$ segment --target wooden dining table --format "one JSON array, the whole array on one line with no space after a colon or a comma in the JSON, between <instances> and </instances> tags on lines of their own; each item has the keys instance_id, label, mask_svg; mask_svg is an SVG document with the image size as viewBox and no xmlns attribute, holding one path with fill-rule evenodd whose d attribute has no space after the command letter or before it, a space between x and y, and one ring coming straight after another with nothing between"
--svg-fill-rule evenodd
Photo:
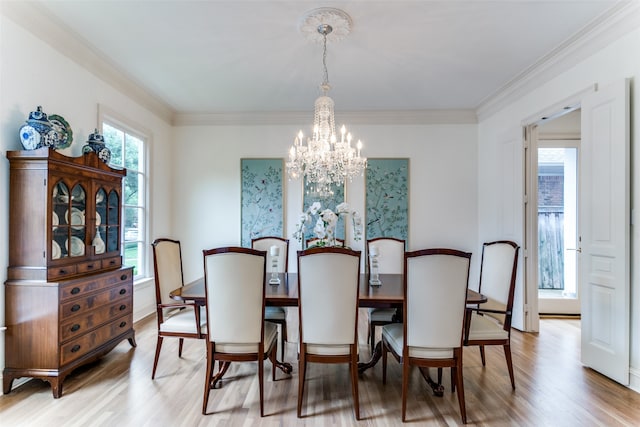
<instances>
[{"instance_id":1,"label":"wooden dining table","mask_svg":"<svg viewBox=\"0 0 640 427\"><path fill-rule=\"evenodd\" d=\"M369 274L361 274L359 286L359 307L392 308L402 308L404 295L403 284L403 274L379 274L381 285L369 285ZM298 307L298 273L279 273L280 284L270 284L271 275L265 275L265 306ZM185 302L192 302L199 305L206 305L204 278L200 278L170 292L170 298ZM378 363L382 354L382 344L379 340L369 361L358 364L358 370L361 374ZM483 303L488 300L485 296L471 289L467 289L466 303L470 305ZM427 372L420 370L436 396L441 396L443 392L442 385L431 380ZM278 362L277 366L286 373L291 373L291 365L284 362ZM219 381L225 373L223 372L215 378L215 382ZM400 316L396 321L403 321Z\"/></svg>"}]
</instances>

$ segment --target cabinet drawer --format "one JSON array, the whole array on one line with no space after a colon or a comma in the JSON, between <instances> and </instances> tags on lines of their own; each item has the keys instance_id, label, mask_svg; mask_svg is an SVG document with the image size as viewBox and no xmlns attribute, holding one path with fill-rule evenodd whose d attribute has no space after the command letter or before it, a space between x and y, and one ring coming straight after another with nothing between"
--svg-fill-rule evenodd
<instances>
[{"instance_id":1,"label":"cabinet drawer","mask_svg":"<svg viewBox=\"0 0 640 427\"><path fill-rule=\"evenodd\" d=\"M61 321L76 316L85 316L92 310L120 299L132 299L132 283L130 282L109 288L104 291L75 299L70 300L62 305L60 316Z\"/></svg>"},{"instance_id":2,"label":"cabinet drawer","mask_svg":"<svg viewBox=\"0 0 640 427\"><path fill-rule=\"evenodd\" d=\"M119 318L101 327L79 337L61 346L60 357L60 364L63 365L78 359L109 340L132 328L132 314L130 314Z\"/></svg>"},{"instance_id":3,"label":"cabinet drawer","mask_svg":"<svg viewBox=\"0 0 640 427\"><path fill-rule=\"evenodd\" d=\"M96 327L110 321L115 318L132 313L132 300L128 297L104 306L90 312L85 316L78 316L61 323L60 328L60 340L65 341L71 338L79 336Z\"/></svg>"},{"instance_id":4,"label":"cabinet drawer","mask_svg":"<svg viewBox=\"0 0 640 427\"><path fill-rule=\"evenodd\" d=\"M52 280L60 278L77 274L77 268L75 264L73 265L69 265L50 268L48 270L48 276L49 280Z\"/></svg>"},{"instance_id":5,"label":"cabinet drawer","mask_svg":"<svg viewBox=\"0 0 640 427\"><path fill-rule=\"evenodd\" d=\"M77 264L77 271L79 274L84 273L95 271L99 271L102 267L102 264L100 260L93 260L95 261L85 262Z\"/></svg>"},{"instance_id":6,"label":"cabinet drawer","mask_svg":"<svg viewBox=\"0 0 640 427\"><path fill-rule=\"evenodd\" d=\"M120 256L116 256L116 257L107 258L102 260L102 268L106 268L104 269L111 268L120 267L121 265L122 260Z\"/></svg>"},{"instance_id":7,"label":"cabinet drawer","mask_svg":"<svg viewBox=\"0 0 640 427\"><path fill-rule=\"evenodd\" d=\"M132 269L122 270L114 271L98 275L82 280L77 280L64 285L60 289L60 295L61 303L71 298L81 297L85 294L112 286L120 283L125 284L132 281Z\"/></svg>"}]
</instances>

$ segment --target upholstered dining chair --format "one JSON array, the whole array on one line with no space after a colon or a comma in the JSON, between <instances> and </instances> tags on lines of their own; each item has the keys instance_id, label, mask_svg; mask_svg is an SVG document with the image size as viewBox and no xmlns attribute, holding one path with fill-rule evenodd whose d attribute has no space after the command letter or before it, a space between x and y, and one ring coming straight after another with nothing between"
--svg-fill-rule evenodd
<instances>
[{"instance_id":1,"label":"upholstered dining chair","mask_svg":"<svg viewBox=\"0 0 640 427\"><path fill-rule=\"evenodd\" d=\"M184 285L180 241L166 238L159 238L152 243L154 262L154 269L156 304L158 334L152 374L154 380L163 341L164 337L175 337L179 338L178 356L182 356L184 338L204 339L206 332L206 315L201 308L192 303L183 303L172 300L169 295L171 291Z\"/></svg>"},{"instance_id":2,"label":"upholstered dining chair","mask_svg":"<svg viewBox=\"0 0 640 427\"><path fill-rule=\"evenodd\" d=\"M404 266L405 240L381 237L367 240L367 248L369 272L372 272L372 250L376 252L377 269L379 274L402 274ZM376 327L391 323L396 315L397 311L395 308L370 308L368 322L368 341L370 344L370 350L372 354L375 346Z\"/></svg>"},{"instance_id":3,"label":"upholstered dining chair","mask_svg":"<svg viewBox=\"0 0 640 427\"><path fill-rule=\"evenodd\" d=\"M208 401L211 389L216 382L216 376L224 375L231 362L258 361L260 417L264 416L264 360L268 357L272 363L272 381L276 378L275 371L277 344L277 326L264 320L265 303L264 286L266 267L266 252L252 249L237 247L222 247L203 251L206 310L208 318L207 351L207 360L202 413L206 415ZM215 360L220 361L220 371L214 375Z\"/></svg>"},{"instance_id":4,"label":"upholstered dining chair","mask_svg":"<svg viewBox=\"0 0 640 427\"><path fill-rule=\"evenodd\" d=\"M276 265L275 271L278 273L284 273L288 272L288 262L289 240L280 237L270 236L252 239L252 248L267 252L267 273L274 271L274 265ZM284 307L279 307L267 306L265 310L265 320L275 323L280 325L281 329L280 342L281 346L282 360L285 356L285 342L287 339L287 325L286 318L287 312ZM276 257L271 252L271 248L275 246L278 248Z\"/></svg>"},{"instance_id":5,"label":"upholstered dining chair","mask_svg":"<svg viewBox=\"0 0 640 427\"><path fill-rule=\"evenodd\" d=\"M479 292L487 297L487 302L480 305L470 310L465 327L465 346L471 346L475 345L479 346L483 367L486 363L484 347L488 345L502 345L504 352L512 388L515 389L515 384L510 343L510 337L513 303L516 280L519 246L513 241L494 241L483 244L480 276L479 283Z\"/></svg>"},{"instance_id":6,"label":"upholstered dining chair","mask_svg":"<svg viewBox=\"0 0 640 427\"><path fill-rule=\"evenodd\" d=\"M357 324L360 252L338 247L313 248L298 252L298 282L300 346L299 351L299 384L297 414L301 418L307 363L348 363L350 372L355 414L355 419L360 420L358 389L358 351Z\"/></svg>"},{"instance_id":7,"label":"upholstered dining chair","mask_svg":"<svg viewBox=\"0 0 640 427\"><path fill-rule=\"evenodd\" d=\"M417 365L420 369L450 367L452 371L452 380L455 381L462 421L466 424L466 413L464 395L462 349L467 287L471 254L452 249L426 249L405 253L403 287L404 285L403 323L393 323L382 326L382 352L383 384L386 384L388 351L402 364L402 422L406 421L406 406L410 368Z\"/></svg>"},{"instance_id":8,"label":"upholstered dining chair","mask_svg":"<svg viewBox=\"0 0 640 427\"><path fill-rule=\"evenodd\" d=\"M318 242L322 240L316 237L312 238L310 238L306 240L306 248L312 248L317 246ZM345 243L345 239L335 238L335 244L344 247Z\"/></svg>"}]
</instances>

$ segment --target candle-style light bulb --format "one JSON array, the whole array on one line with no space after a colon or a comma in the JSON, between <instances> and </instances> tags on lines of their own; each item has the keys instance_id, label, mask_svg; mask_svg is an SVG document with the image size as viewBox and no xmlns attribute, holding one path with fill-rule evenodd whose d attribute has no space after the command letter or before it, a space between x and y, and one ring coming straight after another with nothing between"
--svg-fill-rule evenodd
<instances>
[{"instance_id":1,"label":"candle-style light bulb","mask_svg":"<svg viewBox=\"0 0 640 427\"><path fill-rule=\"evenodd\" d=\"M346 135L346 129L345 125L342 125L341 130L341 142L344 143L345 133Z\"/></svg>"},{"instance_id":2,"label":"candle-style light bulb","mask_svg":"<svg viewBox=\"0 0 640 427\"><path fill-rule=\"evenodd\" d=\"M357 145L357 156L360 157L360 152L363 146L362 142L360 141L362 140L358 140Z\"/></svg>"},{"instance_id":3,"label":"candle-style light bulb","mask_svg":"<svg viewBox=\"0 0 640 427\"><path fill-rule=\"evenodd\" d=\"M302 143L303 139L303 134L301 130L300 130L298 134L298 145L300 145Z\"/></svg>"}]
</instances>

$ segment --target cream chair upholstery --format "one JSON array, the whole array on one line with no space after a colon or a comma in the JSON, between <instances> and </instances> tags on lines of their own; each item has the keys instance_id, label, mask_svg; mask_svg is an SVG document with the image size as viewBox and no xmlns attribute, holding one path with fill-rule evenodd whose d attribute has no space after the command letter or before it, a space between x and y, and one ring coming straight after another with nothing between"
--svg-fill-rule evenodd
<instances>
[{"instance_id":1,"label":"cream chair upholstery","mask_svg":"<svg viewBox=\"0 0 640 427\"><path fill-rule=\"evenodd\" d=\"M403 323L394 323L382 326L382 341L383 383L386 383L388 351L402 364L402 422L406 421L406 406L410 368L415 365L421 368L436 367L452 367L452 379L456 384L462 421L466 424L466 413L464 397L462 353L463 333L470 260L472 254L450 249L426 249L405 254L404 300L403 305Z\"/></svg>"},{"instance_id":2,"label":"cream chair upholstery","mask_svg":"<svg viewBox=\"0 0 640 427\"><path fill-rule=\"evenodd\" d=\"M179 241L165 238L158 238L152 244L154 259L154 270L158 334L152 374L154 380L164 336L165 337L179 337L179 358L182 354L184 338L204 339L206 332L206 316L201 308L193 304L181 303L171 299L169 295L171 291L183 286L183 276L181 254L181 246Z\"/></svg>"},{"instance_id":3,"label":"cream chair upholstery","mask_svg":"<svg viewBox=\"0 0 640 427\"><path fill-rule=\"evenodd\" d=\"M267 273L270 274L273 270L273 257L270 252L271 247L275 246L279 248L279 253L277 257L277 273L288 273L288 267L289 239L271 236L252 239L252 248L258 250L267 251ZM286 320L287 312L284 307L267 306L265 310L265 320L281 325L281 333L280 338L282 361L285 356L285 342L287 339L287 324Z\"/></svg>"},{"instance_id":4,"label":"cream chair upholstery","mask_svg":"<svg viewBox=\"0 0 640 427\"><path fill-rule=\"evenodd\" d=\"M219 374L223 375L231 361L258 361L258 368L260 415L264 417L264 380L264 361L268 356L272 363L272 378L275 382L275 370L277 343L277 327L272 323L264 321L264 311L265 307L264 286L266 266L266 252L246 248L234 247L203 250L206 305L208 320L207 361L205 385L202 413L206 414L210 390L215 383L214 366L216 360L221 361L221 370Z\"/></svg>"},{"instance_id":5,"label":"cream chair upholstery","mask_svg":"<svg viewBox=\"0 0 640 427\"><path fill-rule=\"evenodd\" d=\"M299 325L300 331L298 417L301 417L303 396L307 362L326 363L349 363L356 420L360 419L358 391L358 371L357 366L358 356L357 321L359 282L360 252L338 247L327 248L313 248L298 252L299 304Z\"/></svg>"},{"instance_id":6,"label":"cream chair upholstery","mask_svg":"<svg viewBox=\"0 0 640 427\"><path fill-rule=\"evenodd\" d=\"M369 254L373 245L378 249L378 272L381 274L403 274L405 246L405 240L390 238L375 238L367 241L367 253ZM376 327L392 323L397 311L395 308L369 308L368 336L368 340L370 344L370 350L373 354L375 343L375 337ZM369 255L368 262L369 270L371 273L371 257Z\"/></svg>"},{"instance_id":7,"label":"cream chair upholstery","mask_svg":"<svg viewBox=\"0 0 640 427\"><path fill-rule=\"evenodd\" d=\"M484 345L502 345L504 351L512 387L515 390L515 384L510 345L510 337L513 301L515 288L519 247L514 241L495 241L483 244L479 290L489 300L471 311L467 320L465 342L466 346L479 345L483 367L486 363Z\"/></svg>"}]
</instances>

